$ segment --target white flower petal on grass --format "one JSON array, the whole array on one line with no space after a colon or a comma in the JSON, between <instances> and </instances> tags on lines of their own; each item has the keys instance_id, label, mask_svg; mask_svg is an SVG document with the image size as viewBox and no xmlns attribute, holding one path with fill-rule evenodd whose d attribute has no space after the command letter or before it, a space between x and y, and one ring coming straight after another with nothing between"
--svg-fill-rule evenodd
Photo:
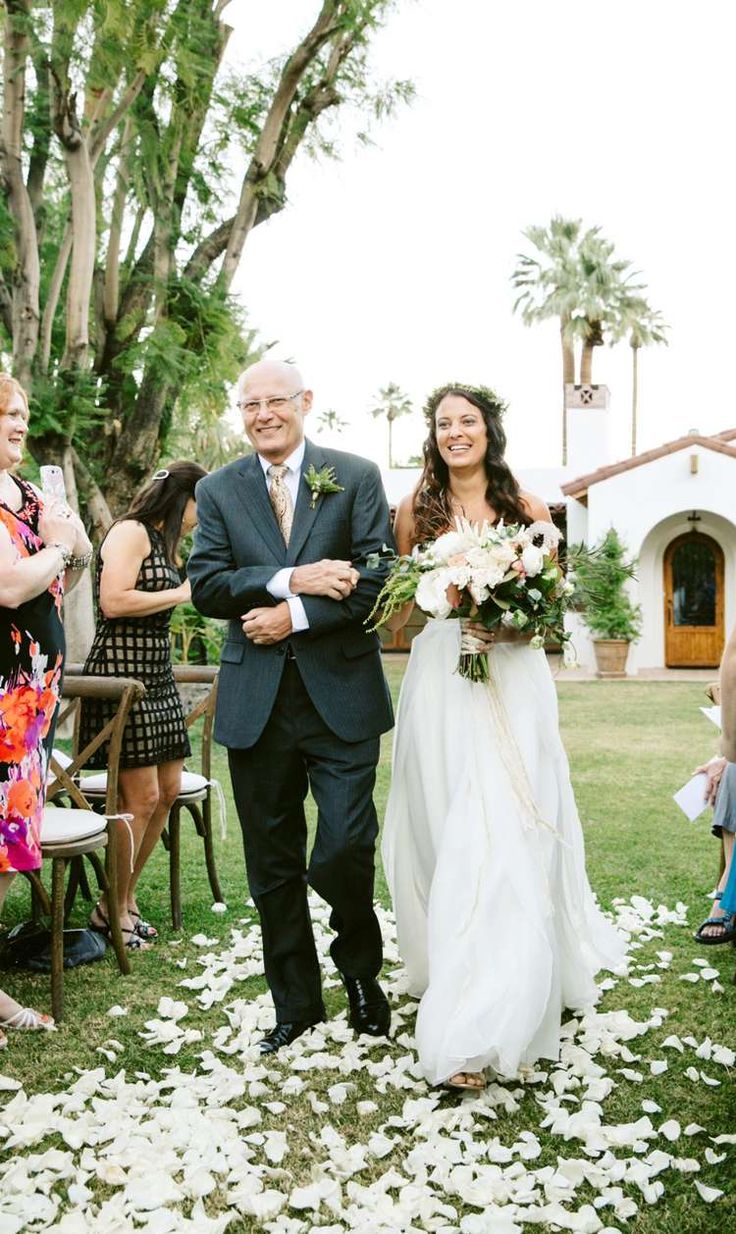
<instances>
[{"instance_id":1,"label":"white flower petal on grass","mask_svg":"<svg viewBox=\"0 0 736 1234\"><path fill-rule=\"evenodd\" d=\"M720 975L720 971L712 967L707 967L700 970L700 978L705 981L709 981L716 980Z\"/></svg>"},{"instance_id":2,"label":"white flower petal on grass","mask_svg":"<svg viewBox=\"0 0 736 1234\"><path fill-rule=\"evenodd\" d=\"M674 1034L667 1037L662 1043L662 1048L672 1048L677 1050L681 1053L684 1053L684 1045L677 1035Z\"/></svg>"},{"instance_id":3,"label":"white flower petal on grass","mask_svg":"<svg viewBox=\"0 0 736 1234\"><path fill-rule=\"evenodd\" d=\"M696 1068L692 1066L688 1066L685 1070L684 1074L690 1080L695 1083L699 1082L699 1074Z\"/></svg>"},{"instance_id":4,"label":"white flower petal on grass","mask_svg":"<svg viewBox=\"0 0 736 1234\"><path fill-rule=\"evenodd\" d=\"M116 1004L109 1008L106 1014L110 1017L122 1017L129 1014L129 1008Z\"/></svg>"},{"instance_id":5,"label":"white flower petal on grass","mask_svg":"<svg viewBox=\"0 0 736 1234\"><path fill-rule=\"evenodd\" d=\"M12 1077L1 1074L0 1077L0 1091L11 1092L20 1090L23 1086L20 1081Z\"/></svg>"},{"instance_id":6,"label":"white flower petal on grass","mask_svg":"<svg viewBox=\"0 0 736 1234\"><path fill-rule=\"evenodd\" d=\"M714 1087L720 1086L721 1081L715 1078L708 1075L704 1072L700 1070L700 1078L707 1086Z\"/></svg>"},{"instance_id":7,"label":"white flower petal on grass","mask_svg":"<svg viewBox=\"0 0 736 1234\"><path fill-rule=\"evenodd\" d=\"M722 1197L724 1192L716 1188L708 1187L699 1180L695 1178L694 1184L701 1198L705 1203L711 1203Z\"/></svg>"},{"instance_id":8,"label":"white flower petal on grass","mask_svg":"<svg viewBox=\"0 0 736 1234\"><path fill-rule=\"evenodd\" d=\"M684 1134L689 1137L699 1133L702 1133L706 1131L704 1127L696 1123L689 1123L684 1129Z\"/></svg>"},{"instance_id":9,"label":"white flower petal on grass","mask_svg":"<svg viewBox=\"0 0 736 1234\"><path fill-rule=\"evenodd\" d=\"M722 1163L727 1158L728 1154L724 1153L719 1154L709 1147L707 1147L704 1154L706 1162L711 1165L716 1165Z\"/></svg>"},{"instance_id":10,"label":"white flower petal on grass","mask_svg":"<svg viewBox=\"0 0 736 1234\"><path fill-rule=\"evenodd\" d=\"M700 978L698 973L689 972L684 974L680 975L680 980L692 983L698 982Z\"/></svg>"},{"instance_id":11,"label":"white flower petal on grass","mask_svg":"<svg viewBox=\"0 0 736 1234\"><path fill-rule=\"evenodd\" d=\"M724 989L723 985L717 981L713 981L711 985L711 991L714 993L723 993Z\"/></svg>"},{"instance_id":12,"label":"white flower petal on grass","mask_svg":"<svg viewBox=\"0 0 736 1234\"><path fill-rule=\"evenodd\" d=\"M679 1138L681 1134L681 1124L675 1119L671 1119L661 1125L659 1129L659 1134L662 1135L671 1142L676 1142Z\"/></svg>"},{"instance_id":13,"label":"white flower petal on grass","mask_svg":"<svg viewBox=\"0 0 736 1234\"><path fill-rule=\"evenodd\" d=\"M712 1061L719 1063L727 1067L733 1067L736 1062L736 1052L731 1048L721 1045L714 1045L712 1053Z\"/></svg>"},{"instance_id":14,"label":"white flower petal on grass","mask_svg":"<svg viewBox=\"0 0 736 1234\"><path fill-rule=\"evenodd\" d=\"M188 1005L182 1001L165 996L160 998L157 1008L158 1015L163 1019L170 1019L177 1021L187 1015L189 1010Z\"/></svg>"},{"instance_id":15,"label":"white flower petal on grass","mask_svg":"<svg viewBox=\"0 0 736 1234\"><path fill-rule=\"evenodd\" d=\"M666 1060L652 1060L650 1063L650 1073L656 1076L664 1073L669 1069Z\"/></svg>"},{"instance_id":16,"label":"white flower petal on grass","mask_svg":"<svg viewBox=\"0 0 736 1234\"><path fill-rule=\"evenodd\" d=\"M650 1114L661 1112L661 1105L650 1099L646 1099L641 1102L641 1107L644 1112Z\"/></svg>"},{"instance_id":17,"label":"white flower petal on grass","mask_svg":"<svg viewBox=\"0 0 736 1234\"><path fill-rule=\"evenodd\" d=\"M227 905L223 902L214 902L211 906L211 912L217 914L224 914L227 910Z\"/></svg>"}]
</instances>

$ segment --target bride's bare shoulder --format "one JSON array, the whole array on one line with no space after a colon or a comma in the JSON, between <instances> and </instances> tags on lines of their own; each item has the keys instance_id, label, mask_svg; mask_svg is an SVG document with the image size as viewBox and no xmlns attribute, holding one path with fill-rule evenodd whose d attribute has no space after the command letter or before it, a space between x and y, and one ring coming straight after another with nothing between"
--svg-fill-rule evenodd
<instances>
[{"instance_id":1,"label":"bride's bare shoulder","mask_svg":"<svg viewBox=\"0 0 736 1234\"><path fill-rule=\"evenodd\" d=\"M544 501L539 497L523 490L520 494L522 503L525 507L532 521L552 521L550 510Z\"/></svg>"}]
</instances>

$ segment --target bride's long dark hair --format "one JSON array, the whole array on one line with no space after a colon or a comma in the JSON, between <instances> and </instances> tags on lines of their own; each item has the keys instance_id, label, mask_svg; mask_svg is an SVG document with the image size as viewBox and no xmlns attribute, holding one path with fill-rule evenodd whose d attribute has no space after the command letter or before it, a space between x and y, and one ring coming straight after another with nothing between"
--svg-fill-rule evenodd
<instances>
[{"instance_id":1,"label":"bride's long dark hair","mask_svg":"<svg viewBox=\"0 0 736 1234\"><path fill-rule=\"evenodd\" d=\"M452 525L454 517L449 498L449 470L439 451L436 430L436 412L442 400L448 395L462 397L479 410L483 418L487 434L487 447L484 461L487 479L486 498L488 503L505 522L529 525L532 520L522 501L518 483L505 461L506 437L501 420L506 406L491 389L455 383L440 387L431 393L424 407L424 413L428 426L428 436L423 445L424 467L413 499L414 544L421 544L435 538Z\"/></svg>"}]
</instances>

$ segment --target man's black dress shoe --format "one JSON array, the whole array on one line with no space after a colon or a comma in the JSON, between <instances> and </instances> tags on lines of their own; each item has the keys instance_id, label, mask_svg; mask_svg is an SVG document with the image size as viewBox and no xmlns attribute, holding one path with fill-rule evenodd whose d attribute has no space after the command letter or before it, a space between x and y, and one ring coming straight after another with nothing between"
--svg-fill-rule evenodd
<instances>
[{"instance_id":1,"label":"man's black dress shoe","mask_svg":"<svg viewBox=\"0 0 736 1234\"><path fill-rule=\"evenodd\" d=\"M388 1036L390 1027L390 1009L388 1001L376 978L361 978L351 977L341 973L340 975L347 991L350 1008L350 1024L357 1032L375 1036Z\"/></svg>"},{"instance_id":2,"label":"man's black dress shoe","mask_svg":"<svg viewBox=\"0 0 736 1234\"><path fill-rule=\"evenodd\" d=\"M277 1022L273 1029L262 1039L259 1045L261 1055L268 1055L276 1052L284 1046L288 1045L319 1021L311 1021L307 1022L297 1021L295 1022Z\"/></svg>"}]
</instances>

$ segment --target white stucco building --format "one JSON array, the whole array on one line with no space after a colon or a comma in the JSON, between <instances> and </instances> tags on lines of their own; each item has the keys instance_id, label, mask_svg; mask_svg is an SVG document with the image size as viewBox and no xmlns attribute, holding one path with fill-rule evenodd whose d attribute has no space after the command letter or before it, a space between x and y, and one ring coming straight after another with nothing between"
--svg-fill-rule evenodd
<instances>
[{"instance_id":1,"label":"white stucco building","mask_svg":"<svg viewBox=\"0 0 736 1234\"><path fill-rule=\"evenodd\" d=\"M642 637L631 649L627 671L661 667L715 667L719 663L726 632L736 624L736 428L709 437L694 432L622 461L612 460L609 445L609 401L607 387L593 387L568 387L568 466L546 469L516 469L522 487L542 497L553 509L570 542L596 543L612 525L638 561L637 578L631 585L632 595L642 606L643 621ZM392 505L413 488L420 471L402 469L383 476ZM571 619L578 659L585 667L594 667L592 643L574 614Z\"/></svg>"}]
</instances>

